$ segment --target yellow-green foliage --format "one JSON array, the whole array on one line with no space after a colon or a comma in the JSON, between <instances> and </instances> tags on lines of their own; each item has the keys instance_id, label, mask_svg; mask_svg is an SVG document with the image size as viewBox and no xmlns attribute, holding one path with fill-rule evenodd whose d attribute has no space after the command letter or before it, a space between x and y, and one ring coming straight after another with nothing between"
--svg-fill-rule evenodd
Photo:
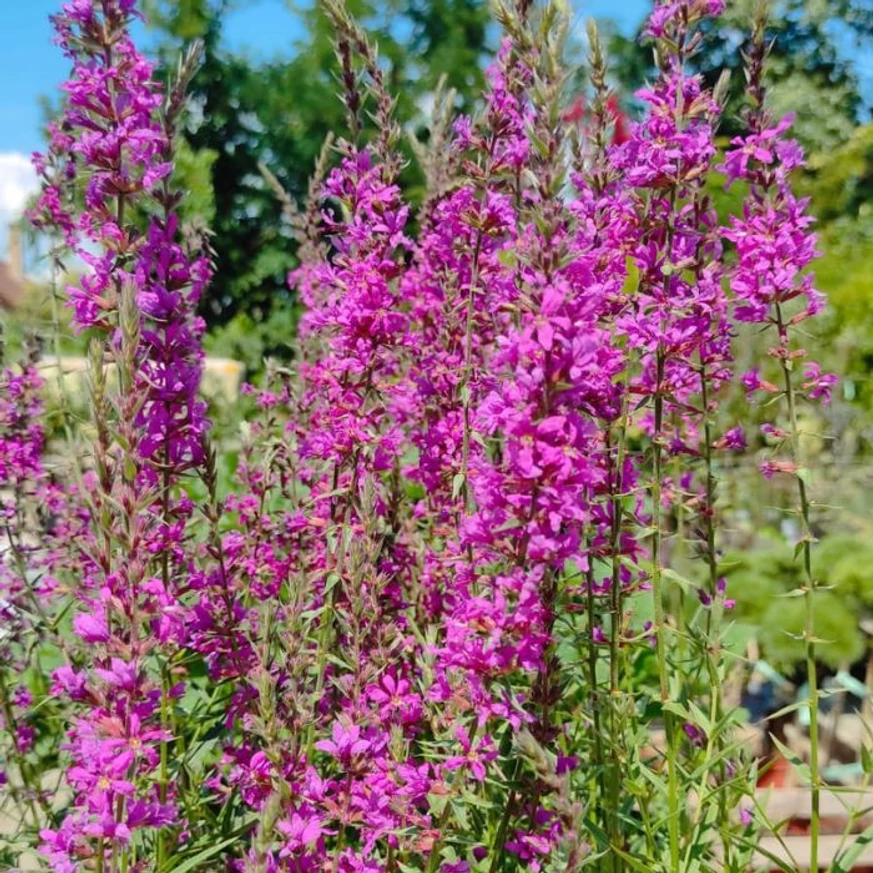
<instances>
[{"instance_id":1,"label":"yellow-green foliage","mask_svg":"<svg viewBox=\"0 0 873 873\"><path fill-rule=\"evenodd\" d=\"M800 588L802 577L800 559L795 559L791 548L786 545L774 545L766 549L726 554L721 570L727 576L729 596L736 600L735 618L740 622L757 625L765 658L782 668L790 669L805 659L803 633L806 612ZM867 613L873 612L873 546L862 539L846 535L823 538L813 550L813 572L821 588L815 594L815 636L824 641L817 646L818 659L834 669L844 663L858 660L865 652L865 640L860 628L860 619Z\"/></svg>"},{"instance_id":2,"label":"yellow-green foliage","mask_svg":"<svg viewBox=\"0 0 873 873\"><path fill-rule=\"evenodd\" d=\"M823 641L816 646L817 659L833 669L859 660L865 652L865 641L857 625L857 618L843 599L829 591L816 591L815 596L815 636ZM780 668L789 668L803 662L806 652L806 643L803 637L806 618L806 606L801 596L775 598L764 614L760 631L760 639L768 660Z\"/></svg>"},{"instance_id":3,"label":"yellow-green foliage","mask_svg":"<svg viewBox=\"0 0 873 873\"><path fill-rule=\"evenodd\" d=\"M175 176L178 183L187 193L181 204L182 220L195 222L202 226L210 227L215 215L215 200L212 182L212 168L218 156L216 151L209 149L192 150L187 141L180 139L176 152Z\"/></svg>"},{"instance_id":4,"label":"yellow-green foliage","mask_svg":"<svg viewBox=\"0 0 873 873\"><path fill-rule=\"evenodd\" d=\"M848 141L838 148L811 156L809 160L810 177L805 186L813 198L813 208L822 221L830 221L843 216L855 217L865 203L869 205L869 199L873 185L873 125L865 125L855 129Z\"/></svg>"}]
</instances>

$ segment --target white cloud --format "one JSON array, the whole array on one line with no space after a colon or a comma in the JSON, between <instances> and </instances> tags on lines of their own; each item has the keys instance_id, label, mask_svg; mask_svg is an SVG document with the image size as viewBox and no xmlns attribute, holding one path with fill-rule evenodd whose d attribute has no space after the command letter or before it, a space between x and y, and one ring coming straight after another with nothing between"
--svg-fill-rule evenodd
<instances>
[{"instance_id":1,"label":"white cloud","mask_svg":"<svg viewBox=\"0 0 873 873\"><path fill-rule=\"evenodd\" d=\"M7 222L20 215L30 197L38 188L37 176L29 158L25 155L17 152L0 152L0 218Z\"/></svg>"}]
</instances>

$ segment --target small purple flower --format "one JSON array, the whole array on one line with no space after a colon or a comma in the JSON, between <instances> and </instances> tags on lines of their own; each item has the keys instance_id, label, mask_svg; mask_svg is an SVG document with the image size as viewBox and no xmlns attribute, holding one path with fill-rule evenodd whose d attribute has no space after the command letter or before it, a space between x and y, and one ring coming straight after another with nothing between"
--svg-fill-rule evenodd
<instances>
[{"instance_id":1,"label":"small purple flower","mask_svg":"<svg viewBox=\"0 0 873 873\"><path fill-rule=\"evenodd\" d=\"M337 759L346 766L350 765L354 759L364 755L371 750L373 744L361 736L361 728L357 725L349 723L345 720L338 719L333 723L331 740L321 740L316 743L316 748Z\"/></svg>"},{"instance_id":2,"label":"small purple flower","mask_svg":"<svg viewBox=\"0 0 873 873\"><path fill-rule=\"evenodd\" d=\"M481 781L485 780L487 764L497 758L497 750L491 738L487 735L472 741L466 728L458 725L455 734L464 754L451 757L446 760L443 765L448 770L457 770L468 766L476 781Z\"/></svg>"},{"instance_id":3,"label":"small purple flower","mask_svg":"<svg viewBox=\"0 0 873 873\"><path fill-rule=\"evenodd\" d=\"M747 447L747 443L744 428L739 425L725 432L722 440L725 447L733 451L742 451Z\"/></svg>"},{"instance_id":4,"label":"small purple flower","mask_svg":"<svg viewBox=\"0 0 873 873\"><path fill-rule=\"evenodd\" d=\"M822 374L818 364L814 362L807 362L804 366L803 375L805 380L802 387L807 393L810 399L817 399L826 405L830 403L832 390L839 380L835 374Z\"/></svg>"},{"instance_id":5,"label":"small purple flower","mask_svg":"<svg viewBox=\"0 0 873 873\"><path fill-rule=\"evenodd\" d=\"M696 747L701 748L706 744L706 736L703 730L692 724L687 722L683 724L683 729L690 742Z\"/></svg>"}]
</instances>

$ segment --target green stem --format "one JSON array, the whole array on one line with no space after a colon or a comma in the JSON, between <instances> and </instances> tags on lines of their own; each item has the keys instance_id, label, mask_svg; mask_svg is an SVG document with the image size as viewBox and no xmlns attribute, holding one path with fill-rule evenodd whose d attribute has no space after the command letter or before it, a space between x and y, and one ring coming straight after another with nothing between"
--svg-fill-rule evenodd
<instances>
[{"instance_id":1,"label":"green stem","mask_svg":"<svg viewBox=\"0 0 873 873\"><path fill-rule=\"evenodd\" d=\"M659 349L657 355L656 391L654 401L653 478L651 495L653 504L652 565L652 593L653 599L659 684L667 746L666 754L668 775L668 825L671 873L678 873L680 866L679 821L679 795L675 719L665 706L669 703L667 652L667 625L663 602L661 485L663 472L662 437L664 407L662 389L664 377L665 359L663 350Z\"/></svg>"},{"instance_id":2,"label":"green stem","mask_svg":"<svg viewBox=\"0 0 873 873\"><path fill-rule=\"evenodd\" d=\"M437 836L431 852L427 868L427 873L435 873L440 864L440 854L445 841L445 835L451 809L451 804L447 799L439 820L437 828ZM475 741L478 731L478 722L474 721L469 731L469 741L471 744Z\"/></svg>"},{"instance_id":3,"label":"green stem","mask_svg":"<svg viewBox=\"0 0 873 873\"><path fill-rule=\"evenodd\" d=\"M501 868L505 850L506 838L516 801L516 792L513 787L509 792L497 830L491 852L492 858L488 873L497 873ZM513 785L517 781L520 773L521 764L518 758L515 762L514 773L512 780Z\"/></svg>"},{"instance_id":4,"label":"green stem","mask_svg":"<svg viewBox=\"0 0 873 873\"><path fill-rule=\"evenodd\" d=\"M448 821L451 805L447 799L439 819L437 829L437 836L431 852L427 868L427 873L436 873L440 864L440 856L443 844L443 837Z\"/></svg>"},{"instance_id":5,"label":"green stem","mask_svg":"<svg viewBox=\"0 0 873 873\"><path fill-rule=\"evenodd\" d=\"M159 798L161 803L165 804L167 799L169 779L169 745L167 740L162 740L160 750ZM167 730L169 718L169 677L168 670L165 665L162 670L160 716L162 730ZM166 859L165 829L158 830L156 851L157 859L157 870L162 870Z\"/></svg>"},{"instance_id":6,"label":"green stem","mask_svg":"<svg viewBox=\"0 0 873 873\"><path fill-rule=\"evenodd\" d=\"M783 374L790 426L790 443L792 459L795 466L802 525L801 550L804 580L803 586L805 610L806 667L809 690L808 702L809 714L811 811L810 818L810 870L818 870L821 778L819 768L818 690L816 666L815 603L816 581L812 570L811 557L812 537L810 519L810 506L802 463L802 455L796 405L796 395L792 377L791 361L784 353L780 359ZM775 305L776 320L782 351L787 352L787 331L780 304Z\"/></svg>"},{"instance_id":7,"label":"green stem","mask_svg":"<svg viewBox=\"0 0 873 873\"><path fill-rule=\"evenodd\" d=\"M473 369L472 347L475 309L475 297L479 280L480 262L484 239L483 227L479 226L476 231L476 238L473 252L465 320L465 340L463 376L460 387L463 419L461 486L463 490L463 507L468 507L470 493L467 481L472 426L471 419L471 400L470 383L472 379ZM481 200L485 200L488 180L491 176L491 163L498 138L497 133L492 133L490 140L485 162L481 192Z\"/></svg>"},{"instance_id":8,"label":"green stem","mask_svg":"<svg viewBox=\"0 0 873 873\"><path fill-rule=\"evenodd\" d=\"M461 470L464 505L467 505L469 498L469 489L467 483L471 433L471 402L470 385L473 367L472 352L476 287L478 283L479 263L483 241L483 235L482 230L478 228L472 263L470 283L466 311L465 338L465 355L463 377L461 390L463 409L462 466Z\"/></svg>"},{"instance_id":9,"label":"green stem","mask_svg":"<svg viewBox=\"0 0 873 873\"><path fill-rule=\"evenodd\" d=\"M701 398L703 409L703 416L706 505L704 509L704 522L706 557L709 573L709 593L711 601L706 617L706 632L704 641L707 648L707 666L711 689L711 714L712 730L718 730L718 736L707 738L718 754L723 748L721 737L721 724L723 713L721 636L719 626L723 608L718 593L718 565L714 511L716 484L712 447L714 437L709 411L709 388L705 361L701 360ZM718 811L725 869L731 869L731 849L729 812L725 785L727 770L723 757L720 753L719 774Z\"/></svg>"},{"instance_id":10,"label":"green stem","mask_svg":"<svg viewBox=\"0 0 873 873\"><path fill-rule=\"evenodd\" d=\"M596 621L596 602L594 594L595 577L593 563L589 556L588 568L586 574L588 625L589 636L587 650L589 678L593 707L592 715L593 729L593 751L596 779L602 794L604 789L604 775L603 770L604 760L600 713L602 702L601 693L597 676L597 668L598 656L595 635L597 626ZM589 555L591 551L589 538Z\"/></svg>"},{"instance_id":11,"label":"green stem","mask_svg":"<svg viewBox=\"0 0 873 873\"><path fill-rule=\"evenodd\" d=\"M162 739L160 747L159 799L162 804L166 803L168 794L169 746L168 740ZM162 731L168 731L169 711L169 664L163 664L161 671L161 687L160 722ZM162 514L164 524L169 525L170 483L170 472L168 454L165 450L162 489ZM161 828L157 834L156 841L157 869L162 870L166 858L166 838L165 829ZM161 558L162 580L165 592L170 590L170 575L169 554L165 548Z\"/></svg>"},{"instance_id":12,"label":"green stem","mask_svg":"<svg viewBox=\"0 0 873 873\"><path fill-rule=\"evenodd\" d=\"M621 654L620 637L623 625L623 598L621 574L621 535L623 524L623 470L625 458L627 430L627 397L625 393L619 429L617 450L614 459L610 456L610 483L612 507L612 523L610 547L612 562L612 573L610 589L610 613L611 617L609 661L609 678L611 749L607 791L607 827L611 849L612 867L614 873L620 873L623 869L620 811L621 795L621 762L619 738L625 736L620 708L621 696ZM607 435L607 451L612 452Z\"/></svg>"}]
</instances>

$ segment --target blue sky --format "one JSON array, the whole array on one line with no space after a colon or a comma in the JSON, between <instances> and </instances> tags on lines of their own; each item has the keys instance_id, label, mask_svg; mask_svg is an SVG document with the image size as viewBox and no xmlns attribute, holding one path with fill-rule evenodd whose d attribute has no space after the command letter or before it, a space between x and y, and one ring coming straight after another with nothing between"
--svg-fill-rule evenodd
<instances>
[{"instance_id":1,"label":"blue sky","mask_svg":"<svg viewBox=\"0 0 873 873\"><path fill-rule=\"evenodd\" d=\"M61 0L0 0L0 31L4 36L4 45L0 57L0 221L7 220L9 214L19 209L33 184L33 178L29 166L29 154L42 146L40 128L42 120L40 97L55 94L67 71L67 64L57 47L53 45L49 15L58 10ZM226 30L228 46L263 56L271 56L287 50L301 34L297 18L284 0L248 0L229 19ZM573 0L575 17L580 20L588 16L612 17L629 29L638 23L650 6L650 0Z\"/></svg>"}]
</instances>

